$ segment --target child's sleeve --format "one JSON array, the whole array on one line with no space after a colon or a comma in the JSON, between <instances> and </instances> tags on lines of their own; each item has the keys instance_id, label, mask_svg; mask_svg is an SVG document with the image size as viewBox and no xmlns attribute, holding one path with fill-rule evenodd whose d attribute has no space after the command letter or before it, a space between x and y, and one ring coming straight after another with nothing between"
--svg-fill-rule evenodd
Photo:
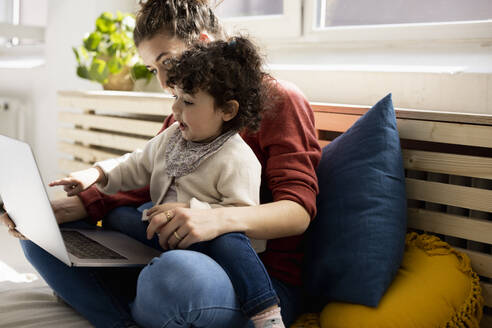
<instances>
[{"instance_id":1,"label":"child's sleeve","mask_svg":"<svg viewBox=\"0 0 492 328\"><path fill-rule=\"evenodd\" d=\"M225 162L222 168L217 186L218 191L222 196L222 201L219 203L206 203L194 198L190 199L190 208L202 209L206 209L230 206L251 206L259 204L259 198L261 179L261 165L257 159L252 151L249 157L236 157L236 160L232 160ZM251 245L258 254L266 250L266 240L250 239Z\"/></svg>"},{"instance_id":2,"label":"child's sleeve","mask_svg":"<svg viewBox=\"0 0 492 328\"><path fill-rule=\"evenodd\" d=\"M87 221L95 223L100 219L107 215L110 211L117 207L124 206L137 206L150 201L149 185L136 190L132 190L125 192L120 192L113 195L109 195L101 192L96 186L93 186L77 195L88 213ZM171 126L175 121L173 115L169 115L165 120L159 134L161 133Z\"/></svg>"},{"instance_id":3,"label":"child's sleeve","mask_svg":"<svg viewBox=\"0 0 492 328\"><path fill-rule=\"evenodd\" d=\"M95 163L94 165L100 167L104 172L107 178L107 183L104 187L100 184L95 185L103 192L109 194L113 194L122 191L126 191L144 187L150 183L150 179L153 168L153 159L155 155L156 144L161 140L161 135L158 135L145 144L144 150L137 150L131 153L126 154L118 158L115 158Z\"/></svg>"}]
</instances>

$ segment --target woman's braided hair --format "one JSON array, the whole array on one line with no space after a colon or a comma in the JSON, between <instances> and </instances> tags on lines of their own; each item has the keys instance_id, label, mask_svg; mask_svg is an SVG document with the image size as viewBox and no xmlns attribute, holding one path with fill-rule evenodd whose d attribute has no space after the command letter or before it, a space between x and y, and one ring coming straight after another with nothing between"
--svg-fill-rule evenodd
<instances>
[{"instance_id":1,"label":"woman's braided hair","mask_svg":"<svg viewBox=\"0 0 492 328\"><path fill-rule=\"evenodd\" d=\"M198 39L201 32L208 32L216 38L224 39L225 35L221 25L218 19L213 12L206 0L148 0L146 1L140 1L140 7L136 15L136 25L134 31L134 41L137 47L143 40L149 39L161 33L168 33L170 36L175 37L189 44Z\"/></svg>"},{"instance_id":2,"label":"woman's braided hair","mask_svg":"<svg viewBox=\"0 0 492 328\"><path fill-rule=\"evenodd\" d=\"M230 121L225 122L223 132L230 130L240 131L246 128L252 132L258 130L263 113L268 110L272 103L271 97L275 94L270 88L273 83L269 75L263 71L263 61L257 50L256 46L248 39L244 37L233 37L225 41L220 40L206 43L201 42L192 44L190 48L181 55L166 62L167 76L167 85L172 88L177 87L190 94L194 94L200 90L207 92L214 98L216 108L222 108L229 100L236 100L239 104L238 114Z\"/></svg>"}]
</instances>

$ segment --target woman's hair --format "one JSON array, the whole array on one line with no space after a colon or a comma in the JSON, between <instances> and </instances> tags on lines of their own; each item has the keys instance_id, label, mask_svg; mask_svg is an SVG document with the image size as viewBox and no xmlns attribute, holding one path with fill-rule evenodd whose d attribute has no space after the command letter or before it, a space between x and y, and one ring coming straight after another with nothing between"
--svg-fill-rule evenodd
<instances>
[{"instance_id":1,"label":"woman's hair","mask_svg":"<svg viewBox=\"0 0 492 328\"><path fill-rule=\"evenodd\" d=\"M150 39L159 33L168 33L170 36L175 37L189 44L197 39L201 33L205 31L211 34L217 39L221 39L225 38L224 32L219 21L208 4L208 0L151 0L143 1L141 0L139 9L136 15L136 25L134 31L134 41L137 47L143 40Z\"/></svg>"},{"instance_id":2,"label":"woman's hair","mask_svg":"<svg viewBox=\"0 0 492 328\"><path fill-rule=\"evenodd\" d=\"M258 130L263 113L270 107L274 100L270 98L276 93L270 88L273 84L269 75L262 70L263 61L257 50L256 46L249 40L243 37L233 37L225 41L220 40L206 43L202 42L196 43L181 55L166 62L167 78L167 85L171 88L177 87L189 94L194 94L201 90L210 94L214 99L216 108L223 108L229 100L236 100L239 104L238 113L234 118L223 125L223 132L231 130L239 131L246 128L252 131Z\"/></svg>"}]
</instances>

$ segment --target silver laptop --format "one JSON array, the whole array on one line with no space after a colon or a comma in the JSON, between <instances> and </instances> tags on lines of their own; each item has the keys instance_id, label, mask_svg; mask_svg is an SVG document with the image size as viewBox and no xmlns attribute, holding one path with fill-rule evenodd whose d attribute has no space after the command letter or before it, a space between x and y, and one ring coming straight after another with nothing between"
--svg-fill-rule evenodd
<instances>
[{"instance_id":1,"label":"silver laptop","mask_svg":"<svg viewBox=\"0 0 492 328\"><path fill-rule=\"evenodd\" d=\"M16 225L16 229L33 242L69 266L107 267L138 266L145 265L153 258L159 256L161 252L119 232L99 229L92 230L74 229L60 230L51 207L45 187L42 180L31 149L28 144L11 138L0 135L0 196L9 215Z\"/></svg>"}]
</instances>

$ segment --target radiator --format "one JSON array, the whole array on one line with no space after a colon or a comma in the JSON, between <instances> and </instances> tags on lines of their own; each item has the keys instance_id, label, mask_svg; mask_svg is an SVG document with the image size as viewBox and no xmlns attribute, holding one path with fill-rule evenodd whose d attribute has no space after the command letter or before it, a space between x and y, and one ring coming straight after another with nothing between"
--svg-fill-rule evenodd
<instances>
[{"instance_id":1,"label":"radiator","mask_svg":"<svg viewBox=\"0 0 492 328\"><path fill-rule=\"evenodd\" d=\"M0 97L0 134L3 135L22 140L26 140L25 139L24 116L26 107L24 103L20 100L16 98L4 97ZM0 204L4 204L3 203L2 199L0 194Z\"/></svg>"},{"instance_id":2,"label":"radiator","mask_svg":"<svg viewBox=\"0 0 492 328\"><path fill-rule=\"evenodd\" d=\"M15 98L5 97L0 97L0 134L14 138L24 140L25 135L24 120L24 115L26 106L24 102L19 99Z\"/></svg>"}]
</instances>

